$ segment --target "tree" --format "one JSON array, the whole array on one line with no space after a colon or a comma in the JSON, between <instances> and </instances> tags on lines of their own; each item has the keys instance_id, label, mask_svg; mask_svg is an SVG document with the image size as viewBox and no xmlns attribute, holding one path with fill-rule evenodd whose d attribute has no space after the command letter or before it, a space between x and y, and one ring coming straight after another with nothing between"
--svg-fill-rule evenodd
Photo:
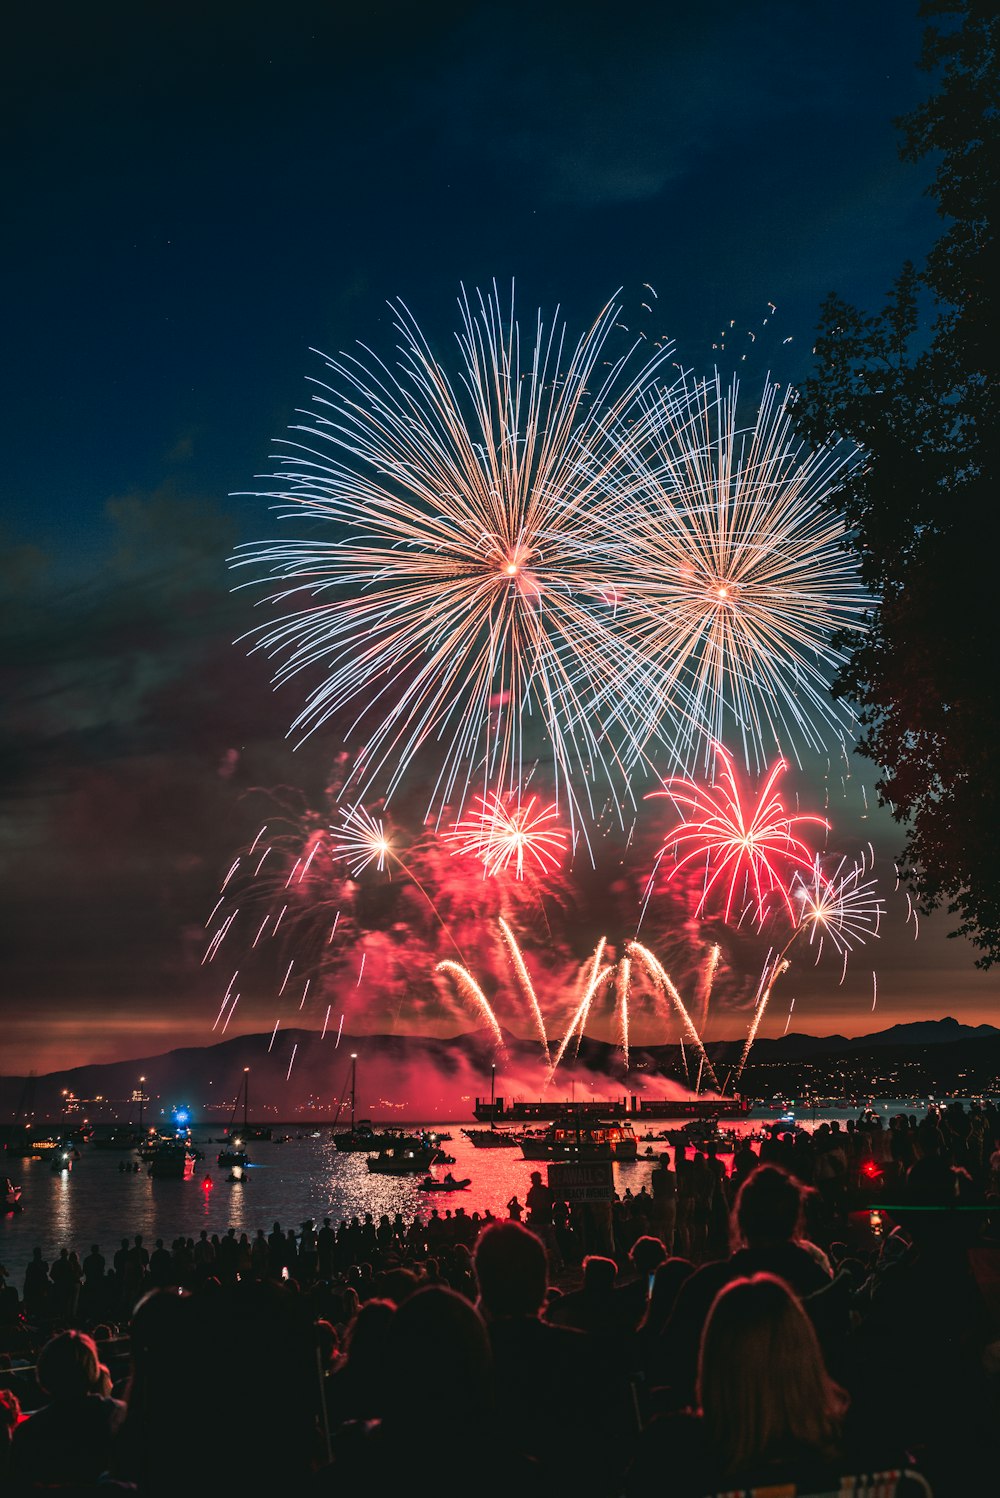
<instances>
[{"instance_id":1,"label":"tree","mask_svg":"<svg viewBox=\"0 0 1000 1498\"><path fill-rule=\"evenodd\" d=\"M803 384L794 415L799 428L811 441L856 443L864 457L834 501L843 505L850 526L846 545L858 554L864 580L873 593L867 632L840 640L848 655L833 690L857 704L862 730L857 750L880 766L879 795L906 828L905 873L925 912L943 905L960 920L952 934L966 936L981 952L976 965L988 968L1000 955L1000 705L997 683L999 581L996 548L1000 443L998 395L1000 276L997 241L1000 147L998 120L1000 15L994 0L930 0L920 12L939 21L926 31L921 66L940 75L936 94L901 122L904 158L937 157L936 177L929 189L947 226L920 270L905 265L881 313L867 314L831 295L822 307L815 374Z\"/></svg>"}]
</instances>

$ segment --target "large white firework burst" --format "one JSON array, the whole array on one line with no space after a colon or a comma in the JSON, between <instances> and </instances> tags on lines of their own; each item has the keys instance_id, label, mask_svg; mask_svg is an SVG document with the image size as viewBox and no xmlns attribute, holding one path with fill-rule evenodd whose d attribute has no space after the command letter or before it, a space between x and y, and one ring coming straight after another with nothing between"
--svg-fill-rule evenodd
<instances>
[{"instance_id":1,"label":"large white firework burst","mask_svg":"<svg viewBox=\"0 0 1000 1498\"><path fill-rule=\"evenodd\" d=\"M704 382L685 375L669 388L645 393L622 435L622 455L630 470L624 567L630 577L619 603L619 625L655 674L649 700L680 701L683 712L655 714L647 728L688 767L710 761L713 741L741 741L746 764L761 770L776 748L797 758L801 748L818 749L829 735L841 738L852 722L850 711L830 696L829 680L843 656L831 640L840 630L860 628L869 603L843 545L844 522L831 500L854 456L850 450L808 450L793 438L788 410L789 394L768 380L756 408L744 419L737 380L725 387L718 373Z\"/></svg>"},{"instance_id":2,"label":"large white firework burst","mask_svg":"<svg viewBox=\"0 0 1000 1498\"><path fill-rule=\"evenodd\" d=\"M286 442L269 496L306 529L300 538L249 544L234 559L276 586L270 598L279 616L256 633L255 644L278 661L275 680L319 672L292 730L305 735L336 715L338 729L359 746L360 771L349 794L391 796L419 754L431 777L430 809L461 809L469 793L519 796L529 766L544 762L573 828L584 828L596 816L594 786L603 779L617 804L624 781L623 760L639 757L633 729L646 724L651 706L634 695L650 685L633 644L614 625L621 580L610 538L622 523L612 474L621 454L616 434L666 349L632 379L623 371L629 355L600 364L618 311L611 303L573 347L558 320L547 330L539 316L527 338L494 287L491 295L462 296L455 377L439 361L406 306L394 304L399 360L391 368L370 352L326 360L334 381L318 382L301 440Z\"/></svg>"}]
</instances>

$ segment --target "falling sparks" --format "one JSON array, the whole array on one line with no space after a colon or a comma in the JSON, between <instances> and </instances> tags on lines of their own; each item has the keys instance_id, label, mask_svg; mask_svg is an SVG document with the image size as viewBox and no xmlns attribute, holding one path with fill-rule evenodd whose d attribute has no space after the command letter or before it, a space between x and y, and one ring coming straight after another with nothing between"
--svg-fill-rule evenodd
<instances>
[{"instance_id":1,"label":"falling sparks","mask_svg":"<svg viewBox=\"0 0 1000 1498\"><path fill-rule=\"evenodd\" d=\"M275 1022L267 1052L270 1053L273 1047L274 1043L280 1023L280 1019Z\"/></svg>"},{"instance_id":2,"label":"falling sparks","mask_svg":"<svg viewBox=\"0 0 1000 1498\"><path fill-rule=\"evenodd\" d=\"M297 1042L293 1046L286 1077L286 1083L290 1078L297 1051Z\"/></svg>"}]
</instances>

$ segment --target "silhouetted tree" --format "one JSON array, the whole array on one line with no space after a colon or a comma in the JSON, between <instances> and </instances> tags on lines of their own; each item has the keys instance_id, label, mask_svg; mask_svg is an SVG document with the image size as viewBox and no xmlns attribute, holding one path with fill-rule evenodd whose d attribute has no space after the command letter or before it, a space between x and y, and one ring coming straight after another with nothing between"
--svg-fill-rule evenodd
<instances>
[{"instance_id":1,"label":"silhouetted tree","mask_svg":"<svg viewBox=\"0 0 1000 1498\"><path fill-rule=\"evenodd\" d=\"M882 312L871 316L832 295L823 305L816 347L817 371L802 387L795 415L800 428L812 441L853 441L866 455L837 499L844 505L865 581L875 595L867 634L842 640L849 656L834 689L858 704L863 731L858 750L880 766L879 794L907 830L904 854L908 878L925 911L943 905L961 918L953 935L966 935L980 950L979 967L1000 959L1000 693L997 688L997 610L1000 593L996 543L998 460L998 314L1000 282L996 235L1000 166L998 121L1000 12L994 0L930 0L920 13L935 20L925 34L922 67L938 74L937 93L901 122L904 158L937 157L937 172L929 191L948 225L920 270L906 264Z\"/></svg>"}]
</instances>

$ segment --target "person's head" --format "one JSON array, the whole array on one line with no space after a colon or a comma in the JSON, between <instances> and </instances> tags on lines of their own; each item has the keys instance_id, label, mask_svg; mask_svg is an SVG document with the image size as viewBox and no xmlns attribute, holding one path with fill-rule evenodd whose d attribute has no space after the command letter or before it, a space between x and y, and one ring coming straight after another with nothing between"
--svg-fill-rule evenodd
<instances>
[{"instance_id":1,"label":"person's head","mask_svg":"<svg viewBox=\"0 0 1000 1498\"><path fill-rule=\"evenodd\" d=\"M736 1245L743 1244L750 1246L760 1243L790 1241L800 1230L802 1211L802 1191L798 1181L779 1166L765 1165L754 1170L741 1185L733 1209L732 1237Z\"/></svg>"},{"instance_id":2,"label":"person's head","mask_svg":"<svg viewBox=\"0 0 1000 1498\"><path fill-rule=\"evenodd\" d=\"M772 1275L760 1274L726 1284L713 1301L702 1335L698 1362L697 1399L704 1416L708 1446L719 1453L725 1473L736 1473L783 1454L812 1449L820 1457L834 1456L847 1395L829 1378L815 1331L800 1302L785 1282Z\"/></svg>"},{"instance_id":3,"label":"person's head","mask_svg":"<svg viewBox=\"0 0 1000 1498\"><path fill-rule=\"evenodd\" d=\"M646 1277L653 1274L659 1265L667 1256L667 1250L661 1239L650 1235L642 1235L635 1240L629 1252L630 1261L637 1276Z\"/></svg>"},{"instance_id":4,"label":"person's head","mask_svg":"<svg viewBox=\"0 0 1000 1498\"><path fill-rule=\"evenodd\" d=\"M99 1391L101 1365L95 1342L89 1335L73 1330L58 1333L47 1342L38 1356L36 1375L41 1389L53 1399L68 1399Z\"/></svg>"},{"instance_id":5,"label":"person's head","mask_svg":"<svg viewBox=\"0 0 1000 1498\"><path fill-rule=\"evenodd\" d=\"M616 1262L608 1257L597 1255L586 1255L583 1260L583 1281L584 1289L593 1294L606 1294L612 1290L618 1270Z\"/></svg>"},{"instance_id":6,"label":"person's head","mask_svg":"<svg viewBox=\"0 0 1000 1498\"><path fill-rule=\"evenodd\" d=\"M661 1331L671 1316L680 1288L694 1271L694 1264L684 1257L667 1257L655 1270L645 1313L639 1327Z\"/></svg>"},{"instance_id":7,"label":"person's head","mask_svg":"<svg viewBox=\"0 0 1000 1498\"><path fill-rule=\"evenodd\" d=\"M429 1388L448 1410L450 1418L466 1419L487 1413L491 1404L492 1355L488 1335L480 1313L463 1297L446 1286L428 1286L415 1291L396 1312L390 1325L386 1347L386 1418L412 1422L416 1414L422 1426L426 1413L414 1410L414 1389Z\"/></svg>"},{"instance_id":8,"label":"person's head","mask_svg":"<svg viewBox=\"0 0 1000 1498\"><path fill-rule=\"evenodd\" d=\"M484 1315L491 1319L537 1316L545 1299L547 1284L547 1262L544 1246L534 1234L517 1222L493 1222L483 1231L475 1247L474 1261L479 1287L479 1303Z\"/></svg>"},{"instance_id":9,"label":"person's head","mask_svg":"<svg viewBox=\"0 0 1000 1498\"><path fill-rule=\"evenodd\" d=\"M532 1184L535 1185L541 1184L541 1173L537 1171L530 1172L530 1179Z\"/></svg>"}]
</instances>

